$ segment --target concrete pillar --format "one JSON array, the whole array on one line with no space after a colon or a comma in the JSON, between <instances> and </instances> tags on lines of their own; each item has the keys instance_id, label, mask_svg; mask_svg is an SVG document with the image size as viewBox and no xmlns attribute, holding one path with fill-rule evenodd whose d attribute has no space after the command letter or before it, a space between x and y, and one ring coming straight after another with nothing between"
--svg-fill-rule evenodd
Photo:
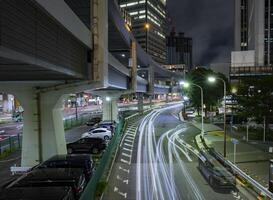
<instances>
[{"instance_id":1,"label":"concrete pillar","mask_svg":"<svg viewBox=\"0 0 273 200\"><path fill-rule=\"evenodd\" d=\"M144 108L143 107L143 93L138 93L138 112L143 113Z\"/></svg>"},{"instance_id":2,"label":"concrete pillar","mask_svg":"<svg viewBox=\"0 0 273 200\"><path fill-rule=\"evenodd\" d=\"M4 93L2 94L3 96L3 111L4 113L8 113L9 111L9 105L8 98L8 94Z\"/></svg>"},{"instance_id":3,"label":"concrete pillar","mask_svg":"<svg viewBox=\"0 0 273 200\"><path fill-rule=\"evenodd\" d=\"M37 105L37 97L34 90L35 89L29 88L28 89L22 90L14 95L18 98L24 110L23 115L23 121L24 125L23 128L22 145L22 149L21 166L33 166L39 164L40 160L41 153L39 135L38 121L39 121Z\"/></svg>"},{"instance_id":4,"label":"concrete pillar","mask_svg":"<svg viewBox=\"0 0 273 200\"><path fill-rule=\"evenodd\" d=\"M118 103L118 97L108 95L110 96L103 96L103 120L113 120L117 122L119 121L118 116L118 106L117 101Z\"/></svg>"},{"instance_id":5,"label":"concrete pillar","mask_svg":"<svg viewBox=\"0 0 273 200\"><path fill-rule=\"evenodd\" d=\"M47 93L42 93L40 96L40 104L41 136L41 144L42 156L42 160L45 160L57 154L66 154L67 152L66 146L65 135L63 120L62 108L63 99L65 95L60 94L60 92L51 92Z\"/></svg>"}]
</instances>

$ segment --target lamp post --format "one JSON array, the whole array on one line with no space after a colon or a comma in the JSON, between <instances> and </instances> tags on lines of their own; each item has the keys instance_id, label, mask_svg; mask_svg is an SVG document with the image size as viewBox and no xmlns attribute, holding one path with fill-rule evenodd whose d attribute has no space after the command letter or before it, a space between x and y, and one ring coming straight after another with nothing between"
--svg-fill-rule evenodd
<instances>
[{"instance_id":1,"label":"lamp post","mask_svg":"<svg viewBox=\"0 0 273 200\"><path fill-rule=\"evenodd\" d=\"M188 88L190 85L190 84L199 88L200 89L201 97L201 113L202 111L201 116L201 134L203 139L204 137L204 126L203 111L204 107L203 100L203 88L199 85L194 83L190 83L182 81L181 80L180 85L183 85L184 88Z\"/></svg>"},{"instance_id":2,"label":"lamp post","mask_svg":"<svg viewBox=\"0 0 273 200\"><path fill-rule=\"evenodd\" d=\"M208 81L212 83L214 83L216 80L217 79L221 80L223 82L224 88L223 87L224 91L224 98L223 96L224 104L224 157L226 157L226 142L227 138L226 129L226 98L225 100L226 96L226 83L224 79L218 77L214 77L210 76L212 77L208 77Z\"/></svg>"},{"instance_id":3,"label":"lamp post","mask_svg":"<svg viewBox=\"0 0 273 200\"><path fill-rule=\"evenodd\" d=\"M105 98L108 103L109 101L110 107L110 118L112 122L112 102L110 97L107 97Z\"/></svg>"},{"instance_id":4,"label":"lamp post","mask_svg":"<svg viewBox=\"0 0 273 200\"><path fill-rule=\"evenodd\" d=\"M146 41L146 45L145 43L146 47L146 54L148 51L148 32L150 28L150 25L147 21L144 26L144 27L146 31L146 37L145 35Z\"/></svg>"}]
</instances>

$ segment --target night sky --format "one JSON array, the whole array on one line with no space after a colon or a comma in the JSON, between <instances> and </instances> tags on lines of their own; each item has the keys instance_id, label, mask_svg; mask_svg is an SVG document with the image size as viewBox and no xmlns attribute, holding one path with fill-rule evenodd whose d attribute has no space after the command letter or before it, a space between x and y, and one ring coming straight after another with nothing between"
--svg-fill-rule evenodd
<instances>
[{"instance_id":1,"label":"night sky","mask_svg":"<svg viewBox=\"0 0 273 200\"><path fill-rule=\"evenodd\" d=\"M234 31L233 26L233 14L234 16L233 0L167 0L168 13L172 20L172 24L176 27L176 32L185 32L186 36L189 36L193 38L193 62L197 65L208 65L212 63L230 62L230 52L233 47L233 35Z\"/></svg>"}]
</instances>

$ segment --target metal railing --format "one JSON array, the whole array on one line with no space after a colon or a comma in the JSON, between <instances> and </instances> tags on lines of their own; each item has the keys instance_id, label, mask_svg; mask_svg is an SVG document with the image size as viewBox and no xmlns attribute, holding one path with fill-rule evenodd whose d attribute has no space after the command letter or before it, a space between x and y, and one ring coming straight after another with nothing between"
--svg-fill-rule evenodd
<instances>
[{"instance_id":1,"label":"metal railing","mask_svg":"<svg viewBox=\"0 0 273 200\"><path fill-rule=\"evenodd\" d=\"M113 155L113 153L118 146L117 142L122 132L123 124L124 126L124 121L122 118L119 123L115 130L115 133L108 146L103 154L103 155L97 168L91 179L88 183L82 195L81 196L80 200L91 200L95 199L97 186L103 176L105 171L109 165L110 162Z\"/></svg>"},{"instance_id":2,"label":"metal railing","mask_svg":"<svg viewBox=\"0 0 273 200\"><path fill-rule=\"evenodd\" d=\"M20 133L18 134L13 136L9 136L4 139L0 140L0 155L1 155L5 152L12 152L14 150L20 149L22 145L22 134Z\"/></svg>"},{"instance_id":3,"label":"metal railing","mask_svg":"<svg viewBox=\"0 0 273 200\"><path fill-rule=\"evenodd\" d=\"M106 181L108 181L109 176L111 172L111 169L117 153L118 148L120 144L122 138L122 134L123 134L127 126L129 120L133 120L143 114L140 113L136 113L132 115L125 118L121 120L116 128L114 136L109 144L102 157L98 167L95 172L85 189L82 195L81 196L80 200L92 200L96 198L96 193L97 187L99 183L103 178L104 177L106 177ZM145 114L151 111L153 109L148 109L143 112L144 115Z\"/></svg>"},{"instance_id":4,"label":"metal railing","mask_svg":"<svg viewBox=\"0 0 273 200\"><path fill-rule=\"evenodd\" d=\"M271 198L269 199L273 199L273 195L268 189L263 186L258 182L248 175L238 167L230 161L229 160L225 160L221 154L217 152L213 149L210 149L210 153L213 154L214 157L226 167L230 170L232 170L231 172L236 175L243 179L250 184L251 184L257 193L262 192L264 196Z\"/></svg>"}]
</instances>

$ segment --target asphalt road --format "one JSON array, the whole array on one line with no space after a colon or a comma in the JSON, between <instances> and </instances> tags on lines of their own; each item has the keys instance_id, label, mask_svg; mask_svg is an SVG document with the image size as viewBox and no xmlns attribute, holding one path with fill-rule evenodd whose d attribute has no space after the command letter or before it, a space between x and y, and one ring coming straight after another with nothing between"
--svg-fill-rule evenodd
<instances>
[{"instance_id":1,"label":"asphalt road","mask_svg":"<svg viewBox=\"0 0 273 200\"><path fill-rule=\"evenodd\" d=\"M236 191L228 190L216 190L211 187L198 169L198 161L194 151L198 151L193 141L194 137L199 133L198 129L180 121L177 113L181 110L181 106L176 105L156 110L147 115L141 122L136 121L130 124L116 158L109 180L108 186L103 198L104 200L119 199L151 200L158 199L163 200L174 199L172 200L183 199L189 200L196 199L205 199L212 200L225 199L229 200L234 199L246 199L243 195ZM186 148L185 144L192 146L193 152ZM139 125L138 130L136 127Z\"/></svg>"}]
</instances>

